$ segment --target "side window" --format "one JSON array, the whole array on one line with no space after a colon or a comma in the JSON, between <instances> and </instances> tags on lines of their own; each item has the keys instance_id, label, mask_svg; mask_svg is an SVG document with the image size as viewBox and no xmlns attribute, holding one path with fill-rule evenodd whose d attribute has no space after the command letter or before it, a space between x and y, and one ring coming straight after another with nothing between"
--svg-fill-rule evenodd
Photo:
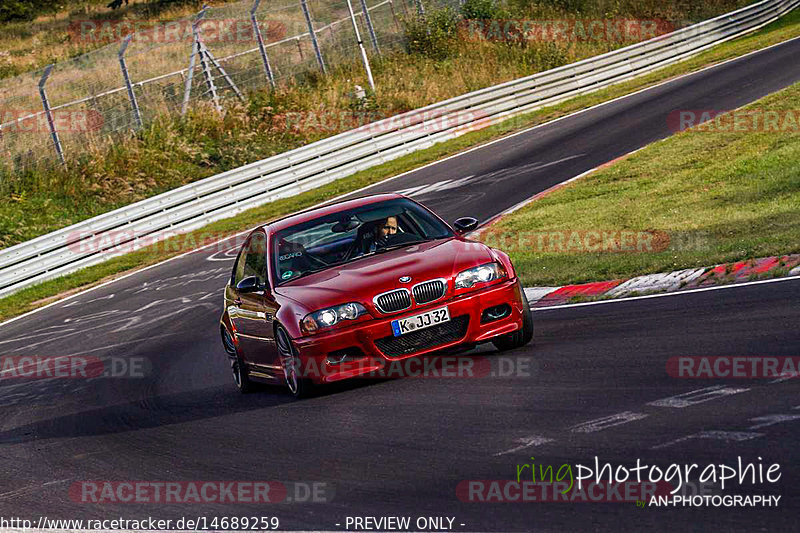
<instances>
[{"instance_id":1,"label":"side window","mask_svg":"<svg viewBox=\"0 0 800 533\"><path fill-rule=\"evenodd\" d=\"M244 278L244 270L246 254L246 250L244 247L239 253L235 262L232 274L231 285L235 288L238 283Z\"/></svg>"},{"instance_id":2,"label":"side window","mask_svg":"<svg viewBox=\"0 0 800 533\"><path fill-rule=\"evenodd\" d=\"M249 245L245 254L243 270L243 277L257 276L260 285L265 285L267 280L266 245L266 235L260 231L254 234L250 241Z\"/></svg>"}]
</instances>

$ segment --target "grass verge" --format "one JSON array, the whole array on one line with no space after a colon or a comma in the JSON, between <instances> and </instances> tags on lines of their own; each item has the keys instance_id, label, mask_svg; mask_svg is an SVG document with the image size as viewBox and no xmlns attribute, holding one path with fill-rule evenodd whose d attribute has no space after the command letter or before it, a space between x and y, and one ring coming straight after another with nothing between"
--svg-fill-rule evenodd
<instances>
[{"instance_id":1,"label":"grass verge","mask_svg":"<svg viewBox=\"0 0 800 533\"><path fill-rule=\"evenodd\" d=\"M795 12L749 36L723 44L696 57L640 78L525 115L406 156L300 195L258 207L231 218L219 221L193 233L198 242L207 234L232 234L291 212L310 206L459 152L463 150L632 92L676 76L792 38L800 35L800 10ZM118 257L104 263L23 290L0 300L0 320L5 320L46 304L72 291L98 284L114 276L162 261L184 250L169 251L169 246L161 245ZM554 270L541 269L538 263L540 258L513 252L523 271L527 265L534 269L523 278L527 284L544 284L547 278L564 282L581 281L580 273L570 269L557 275ZM630 258L600 258L592 279L604 279L610 269L603 266L605 262L616 263ZM556 209L553 203L564 194L573 194L573 187L560 194L555 193L536 204L536 211L544 204ZM527 209L501 223L509 224L531 214L531 209ZM548 258L551 262L542 266L553 266L566 263L563 257ZM612 167L606 172L618 172L620 167L627 168L627 164ZM634 157L631 161L640 161L647 150ZM673 266L662 258L663 267L670 270ZM794 246L780 251L788 252L798 247L796 238ZM597 222L593 221L587 227L597 227ZM695 166L702 166L702 159L695 162Z\"/></svg>"},{"instance_id":2,"label":"grass verge","mask_svg":"<svg viewBox=\"0 0 800 533\"><path fill-rule=\"evenodd\" d=\"M738 112L740 117L759 117L775 111L786 131L764 131L747 127L753 122L742 120L741 131L722 131L713 123L674 135L559 190L499 220L486 235L514 235L514 242L504 242L526 286L547 286L626 278L641 275L800 252L800 133L796 119L800 105L800 83L751 104ZM613 239L623 233L662 236L661 240L627 253L611 251ZM590 231L610 235L609 246L597 247L598 240L582 240ZM559 236L563 242L554 242L551 236ZM634 236L629 243L639 242Z\"/></svg>"}]
</instances>

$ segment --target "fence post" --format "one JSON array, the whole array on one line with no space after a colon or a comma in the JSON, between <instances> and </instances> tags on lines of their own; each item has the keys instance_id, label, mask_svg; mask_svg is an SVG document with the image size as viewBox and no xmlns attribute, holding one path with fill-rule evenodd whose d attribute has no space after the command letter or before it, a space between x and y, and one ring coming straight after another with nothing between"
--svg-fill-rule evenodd
<instances>
[{"instance_id":1,"label":"fence post","mask_svg":"<svg viewBox=\"0 0 800 533\"><path fill-rule=\"evenodd\" d=\"M375 91L375 86L369 62L360 34L351 2L351 0L347 0L347 4L354 31L364 65L367 74L369 85L373 92Z\"/></svg>"},{"instance_id":2,"label":"fence post","mask_svg":"<svg viewBox=\"0 0 800 533\"><path fill-rule=\"evenodd\" d=\"M257 20L256 12L259 6L261 0L256 0L250 13L251 20L257 41L262 60L268 80L272 88L275 89L275 82L272 70L266 51L263 39Z\"/></svg>"},{"instance_id":3,"label":"fence post","mask_svg":"<svg viewBox=\"0 0 800 533\"><path fill-rule=\"evenodd\" d=\"M200 50L199 44L196 38L196 33L195 29L197 24L204 16L206 10L205 6L198 15L192 25L193 31L192 51L190 55L190 62L185 83L184 96L182 104L181 113L182 117L187 112L191 91L191 86L193 79L196 57Z\"/></svg>"},{"instance_id":4,"label":"fence post","mask_svg":"<svg viewBox=\"0 0 800 533\"><path fill-rule=\"evenodd\" d=\"M127 91L137 128L142 128L143 124L138 104L129 75L124 55L130 42L134 35L135 34L129 34L124 40L118 54L122 74L126 85Z\"/></svg>"},{"instance_id":5,"label":"fence post","mask_svg":"<svg viewBox=\"0 0 800 533\"><path fill-rule=\"evenodd\" d=\"M221 112L221 106L219 102L219 98L212 75L210 62L208 57L203 49L203 45L199 40L198 42L199 54L201 66L207 87L211 95L214 105L218 112Z\"/></svg>"},{"instance_id":6,"label":"fence post","mask_svg":"<svg viewBox=\"0 0 800 533\"><path fill-rule=\"evenodd\" d=\"M396 28L399 32L401 30L400 26L395 9L393 0L389 0L389 4L391 9L392 15Z\"/></svg>"},{"instance_id":7,"label":"fence post","mask_svg":"<svg viewBox=\"0 0 800 533\"><path fill-rule=\"evenodd\" d=\"M201 40L200 33L200 26L204 18L208 6L204 6L203 9L192 26L193 38L196 44L197 51L205 81L212 98L214 105L218 112L222 111L219 101L218 95L211 71L210 59Z\"/></svg>"},{"instance_id":8,"label":"fence post","mask_svg":"<svg viewBox=\"0 0 800 533\"><path fill-rule=\"evenodd\" d=\"M51 64L46 67L42 76L38 84L40 94L49 129L56 152L62 164L65 164L65 159L59 137L55 127L54 120L51 111L45 88L45 85L54 65L55 64Z\"/></svg>"},{"instance_id":9,"label":"fence post","mask_svg":"<svg viewBox=\"0 0 800 533\"><path fill-rule=\"evenodd\" d=\"M373 47L378 55L380 55L380 50L378 45L378 41L375 33L370 14L367 5L366 0L360 0L366 23L371 39Z\"/></svg>"},{"instance_id":10,"label":"fence post","mask_svg":"<svg viewBox=\"0 0 800 533\"><path fill-rule=\"evenodd\" d=\"M314 29L310 11L305 0L300 0L301 5L308 27L312 42L319 65L323 73L327 73L316 34Z\"/></svg>"},{"instance_id":11,"label":"fence post","mask_svg":"<svg viewBox=\"0 0 800 533\"><path fill-rule=\"evenodd\" d=\"M244 103L245 99L243 95L231 78L202 41L200 43L201 50L201 54L204 54L207 60L216 68L239 99Z\"/></svg>"}]
</instances>

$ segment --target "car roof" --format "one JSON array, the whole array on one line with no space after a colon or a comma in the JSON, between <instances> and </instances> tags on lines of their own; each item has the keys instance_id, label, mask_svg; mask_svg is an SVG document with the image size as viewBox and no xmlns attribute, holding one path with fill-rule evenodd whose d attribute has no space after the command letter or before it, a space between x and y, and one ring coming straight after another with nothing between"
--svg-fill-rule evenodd
<instances>
[{"instance_id":1,"label":"car roof","mask_svg":"<svg viewBox=\"0 0 800 533\"><path fill-rule=\"evenodd\" d=\"M371 195L355 199L342 201L318 207L314 207L285 217L274 221L264 225L263 228L269 232L276 232L292 226L324 216L371 204L393 199L404 198L404 196L396 193L388 193Z\"/></svg>"}]
</instances>

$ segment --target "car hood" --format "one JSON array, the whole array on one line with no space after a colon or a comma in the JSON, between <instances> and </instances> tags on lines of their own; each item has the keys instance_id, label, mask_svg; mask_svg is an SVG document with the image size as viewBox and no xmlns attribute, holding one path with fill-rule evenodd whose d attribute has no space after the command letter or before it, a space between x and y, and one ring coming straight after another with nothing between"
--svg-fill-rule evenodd
<instances>
[{"instance_id":1,"label":"car hood","mask_svg":"<svg viewBox=\"0 0 800 533\"><path fill-rule=\"evenodd\" d=\"M401 248L361 259L289 282L276 288L275 292L299 303L311 311L338 304L355 301L371 306L373 297L382 292L401 287L409 288L417 283L436 278L450 279L463 270L495 260L489 247L480 243L454 238L429 242ZM400 276L411 276L411 282L399 283Z\"/></svg>"}]
</instances>

